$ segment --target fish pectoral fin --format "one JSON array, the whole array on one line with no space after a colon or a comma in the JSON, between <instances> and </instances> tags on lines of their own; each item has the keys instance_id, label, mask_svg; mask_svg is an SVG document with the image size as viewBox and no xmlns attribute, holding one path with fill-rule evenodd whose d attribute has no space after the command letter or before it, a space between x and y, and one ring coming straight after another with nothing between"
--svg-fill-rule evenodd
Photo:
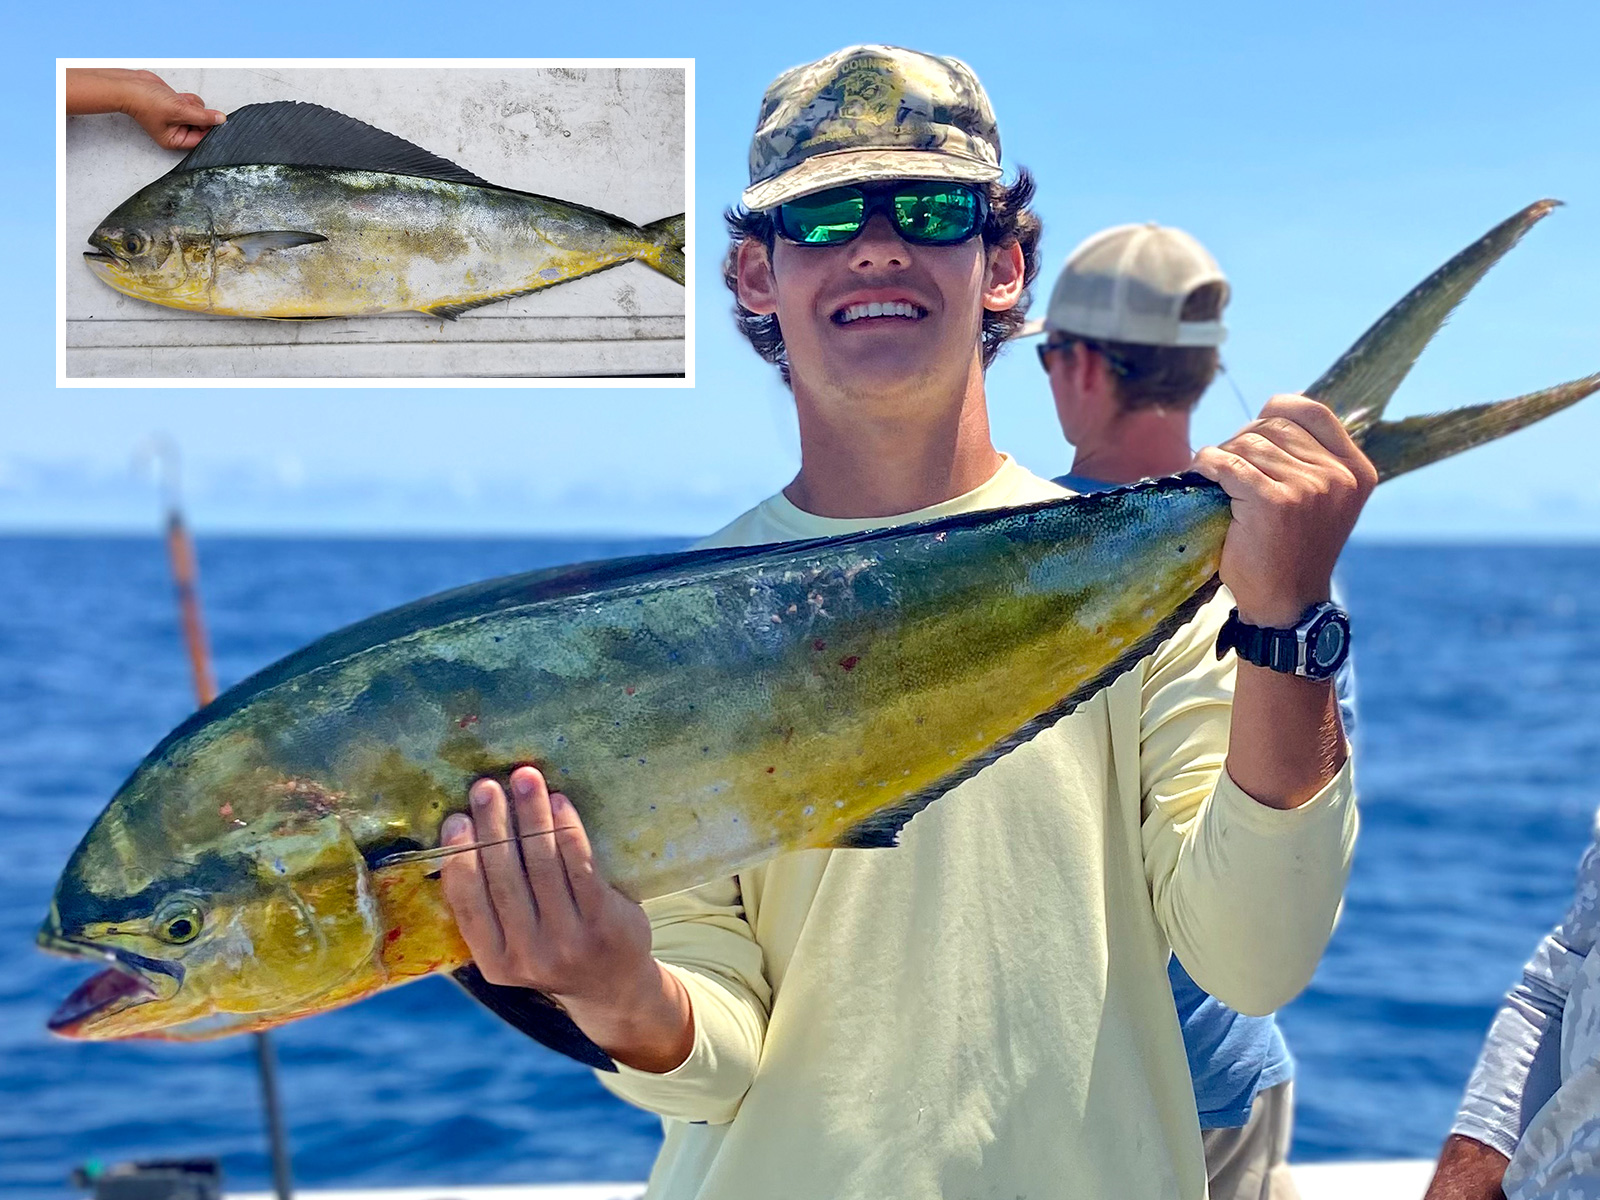
<instances>
[{"instance_id":1,"label":"fish pectoral fin","mask_svg":"<svg viewBox=\"0 0 1600 1200\"><path fill-rule=\"evenodd\" d=\"M258 231L232 235L225 239L239 250L247 263L253 264L270 251L289 249L304 245L324 242L328 240L324 235L304 231Z\"/></svg>"},{"instance_id":2,"label":"fish pectoral fin","mask_svg":"<svg viewBox=\"0 0 1600 1200\"><path fill-rule=\"evenodd\" d=\"M476 1000L509 1024L546 1047L595 1069L614 1072L617 1068L610 1056L582 1032L562 1008L545 994L532 989L492 984L485 979L475 965L470 963L452 972L454 980Z\"/></svg>"}]
</instances>

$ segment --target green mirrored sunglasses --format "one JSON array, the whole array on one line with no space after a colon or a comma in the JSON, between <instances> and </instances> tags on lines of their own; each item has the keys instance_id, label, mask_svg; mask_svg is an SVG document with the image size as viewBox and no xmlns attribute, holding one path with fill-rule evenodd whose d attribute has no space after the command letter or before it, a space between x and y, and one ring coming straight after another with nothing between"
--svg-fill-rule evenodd
<instances>
[{"instance_id":1,"label":"green mirrored sunglasses","mask_svg":"<svg viewBox=\"0 0 1600 1200\"><path fill-rule=\"evenodd\" d=\"M875 213L882 212L890 218L900 236L909 243L928 245L954 245L978 235L989 212L986 193L969 185L931 181L905 181L878 185L855 185L831 189L779 205L773 212L777 232L788 241L804 245L840 245L855 239Z\"/></svg>"}]
</instances>

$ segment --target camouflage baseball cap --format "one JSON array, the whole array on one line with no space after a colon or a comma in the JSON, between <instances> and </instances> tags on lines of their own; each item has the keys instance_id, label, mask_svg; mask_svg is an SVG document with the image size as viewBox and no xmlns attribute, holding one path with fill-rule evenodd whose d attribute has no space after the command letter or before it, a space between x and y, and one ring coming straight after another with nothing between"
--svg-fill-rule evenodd
<instances>
[{"instance_id":1,"label":"camouflage baseball cap","mask_svg":"<svg viewBox=\"0 0 1600 1200\"><path fill-rule=\"evenodd\" d=\"M845 184L897 179L926 179L984 183L1000 178L1000 141L992 108L974 72L960 60L880 44L850 47L783 73L767 88L750 151L750 185L743 194L743 205L752 210L768 209L798 197Z\"/></svg>"}]
</instances>

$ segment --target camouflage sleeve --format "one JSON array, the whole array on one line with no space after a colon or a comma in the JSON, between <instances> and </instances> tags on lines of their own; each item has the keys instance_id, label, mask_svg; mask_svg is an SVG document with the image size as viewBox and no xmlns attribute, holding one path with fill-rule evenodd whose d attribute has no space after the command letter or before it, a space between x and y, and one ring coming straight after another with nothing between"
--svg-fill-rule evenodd
<instances>
[{"instance_id":1,"label":"camouflage sleeve","mask_svg":"<svg viewBox=\"0 0 1600 1200\"><path fill-rule=\"evenodd\" d=\"M683 1065L663 1074L645 1073L617 1063L617 1072L596 1072L601 1083L624 1100L669 1119L717 1124L731 1122L753 1079L764 1039L771 998L763 967L763 953L745 917L738 879L728 879L644 903L653 931L653 955L682 981L689 994L695 1025L695 1043Z\"/></svg>"},{"instance_id":2,"label":"camouflage sleeve","mask_svg":"<svg viewBox=\"0 0 1600 1200\"><path fill-rule=\"evenodd\" d=\"M1589 963L1600 925L1600 826L1597 822L1596 838L1581 858L1574 901L1560 923L1543 939L1493 1019L1451 1132L1467 1136L1510 1156L1558 1089L1567 1091L1560 1066L1563 1043L1584 1035L1584 1029L1564 1017L1576 982L1595 967ZM1591 1137L1600 1139L1600 1108L1590 1109Z\"/></svg>"},{"instance_id":3,"label":"camouflage sleeve","mask_svg":"<svg viewBox=\"0 0 1600 1200\"><path fill-rule=\"evenodd\" d=\"M1502 1184L1508 1200L1600 1200L1600 1063L1591 1057L1566 1073L1556 1094L1541 1108L1525 1130L1507 1168Z\"/></svg>"},{"instance_id":4,"label":"camouflage sleeve","mask_svg":"<svg viewBox=\"0 0 1600 1200\"><path fill-rule=\"evenodd\" d=\"M1246 1015L1265 1015L1293 998L1309 981L1336 921L1353 851L1357 822L1351 763L1304 805L1286 812L1260 804L1239 788L1224 771L1232 708L1234 661L1215 657L1215 638L1233 603L1225 589L1143 664L1140 751L1142 835L1146 876L1156 915L1177 958L1201 989Z\"/></svg>"}]
</instances>

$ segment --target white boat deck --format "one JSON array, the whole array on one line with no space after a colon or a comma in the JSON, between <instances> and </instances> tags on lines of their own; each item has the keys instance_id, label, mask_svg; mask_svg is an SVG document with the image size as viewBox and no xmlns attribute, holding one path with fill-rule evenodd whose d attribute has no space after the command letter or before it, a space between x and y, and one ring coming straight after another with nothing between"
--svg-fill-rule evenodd
<instances>
[{"instance_id":1,"label":"white boat deck","mask_svg":"<svg viewBox=\"0 0 1600 1200\"><path fill-rule=\"evenodd\" d=\"M1420 1200L1432 1173L1432 1160L1401 1160L1395 1161L1330 1163L1297 1165L1293 1169L1302 1200L1346 1200L1357 1195L1363 1200ZM472 1186L457 1187L446 1185L381 1189L295 1190L296 1200L637 1200L643 1194L643 1183L609 1183ZM229 1200L275 1200L270 1192L229 1193Z\"/></svg>"}]
</instances>

